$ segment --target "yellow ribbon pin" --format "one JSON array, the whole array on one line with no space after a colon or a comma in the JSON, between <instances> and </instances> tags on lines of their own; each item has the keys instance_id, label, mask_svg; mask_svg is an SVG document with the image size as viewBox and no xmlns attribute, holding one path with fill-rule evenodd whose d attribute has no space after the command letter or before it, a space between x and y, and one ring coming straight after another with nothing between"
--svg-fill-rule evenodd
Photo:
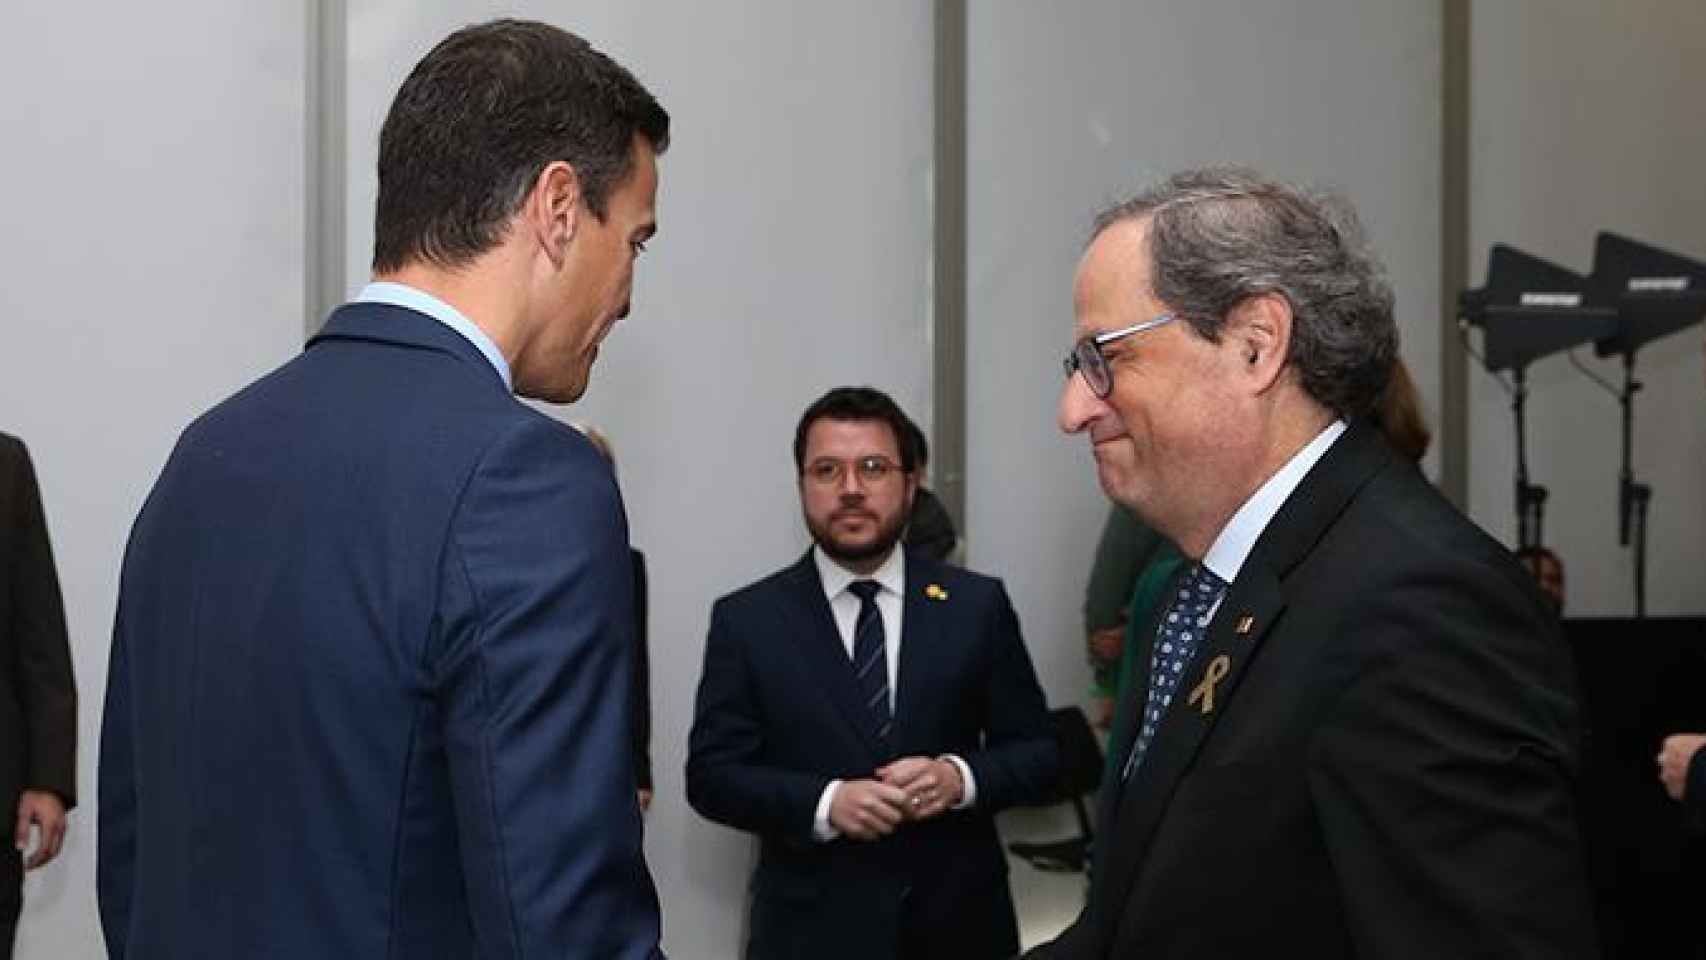
<instances>
[{"instance_id":1,"label":"yellow ribbon pin","mask_svg":"<svg viewBox=\"0 0 1706 960\"><path fill-rule=\"evenodd\" d=\"M948 599L948 593L939 584L931 583L926 586L924 590L925 596L930 599L939 601Z\"/></svg>"},{"instance_id":2,"label":"yellow ribbon pin","mask_svg":"<svg viewBox=\"0 0 1706 960\"><path fill-rule=\"evenodd\" d=\"M1194 706L1201 699L1201 714L1207 715L1213 712L1215 686L1226 676L1230 669L1230 659L1223 653L1210 662L1203 680L1193 690L1187 701Z\"/></svg>"}]
</instances>

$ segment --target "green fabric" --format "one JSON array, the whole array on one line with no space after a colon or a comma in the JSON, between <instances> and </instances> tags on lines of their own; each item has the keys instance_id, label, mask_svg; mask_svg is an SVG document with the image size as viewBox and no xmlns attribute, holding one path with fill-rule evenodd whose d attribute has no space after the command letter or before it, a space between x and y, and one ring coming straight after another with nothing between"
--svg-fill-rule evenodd
<instances>
[{"instance_id":1,"label":"green fabric","mask_svg":"<svg viewBox=\"0 0 1706 960\"><path fill-rule=\"evenodd\" d=\"M1160 545L1138 578L1130 596L1130 614L1125 630L1116 696L1113 730L1121 729L1121 722L1136 708L1135 694L1131 689L1136 668L1137 652L1142 645L1139 640L1140 631L1153 628L1152 615L1165 598L1168 586L1184 562L1184 556L1169 542L1162 538ZM1105 756L1105 780L1118 776L1125 757L1116 757L1110 749Z\"/></svg>"},{"instance_id":2,"label":"green fabric","mask_svg":"<svg viewBox=\"0 0 1706 960\"><path fill-rule=\"evenodd\" d=\"M1133 584L1165 540L1124 507L1116 504L1111 507L1100 536L1086 588L1084 611L1086 633L1118 624L1125 613Z\"/></svg>"}]
</instances>

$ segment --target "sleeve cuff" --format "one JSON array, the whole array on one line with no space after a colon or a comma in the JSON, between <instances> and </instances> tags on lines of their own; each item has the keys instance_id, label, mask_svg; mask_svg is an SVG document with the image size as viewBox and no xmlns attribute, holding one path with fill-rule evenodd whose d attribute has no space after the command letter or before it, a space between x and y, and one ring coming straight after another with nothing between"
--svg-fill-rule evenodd
<instances>
[{"instance_id":1,"label":"sleeve cuff","mask_svg":"<svg viewBox=\"0 0 1706 960\"><path fill-rule=\"evenodd\" d=\"M829 814L835 795L842 781L838 779L829 782L823 790L814 813L812 832L814 840L821 842L829 842L839 838L840 834L830 823Z\"/></svg>"},{"instance_id":2,"label":"sleeve cuff","mask_svg":"<svg viewBox=\"0 0 1706 960\"><path fill-rule=\"evenodd\" d=\"M975 804L977 791L976 782L969 764L956 754L945 754L938 758L951 763L957 768L963 783L963 794L960 802L954 805L951 809L958 810L968 809Z\"/></svg>"}]
</instances>

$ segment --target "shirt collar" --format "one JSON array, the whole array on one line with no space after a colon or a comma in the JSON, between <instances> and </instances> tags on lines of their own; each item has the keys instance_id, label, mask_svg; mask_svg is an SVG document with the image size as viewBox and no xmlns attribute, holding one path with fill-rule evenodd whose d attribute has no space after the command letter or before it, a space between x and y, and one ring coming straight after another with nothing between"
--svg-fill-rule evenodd
<instances>
[{"instance_id":1,"label":"shirt collar","mask_svg":"<svg viewBox=\"0 0 1706 960\"><path fill-rule=\"evenodd\" d=\"M1278 471L1269 478L1238 510L1216 538L1203 558L1203 565L1228 584L1234 581L1259 537L1304 477L1346 429L1344 421L1335 420L1300 450Z\"/></svg>"},{"instance_id":2,"label":"shirt collar","mask_svg":"<svg viewBox=\"0 0 1706 960\"><path fill-rule=\"evenodd\" d=\"M508 363L497 346L483 330L454 307L429 293L408 285L392 281L375 281L367 284L356 298L355 302L379 303L402 307L430 316L456 332L475 346L494 368L507 388L513 392L512 376Z\"/></svg>"},{"instance_id":3,"label":"shirt collar","mask_svg":"<svg viewBox=\"0 0 1706 960\"><path fill-rule=\"evenodd\" d=\"M848 570L826 555L820 547L813 545L812 556L820 577L826 598L832 601L843 592L856 580L869 579L878 582L882 588L898 596L904 594L905 574L904 548L897 543L881 566L869 576L861 575Z\"/></svg>"}]
</instances>

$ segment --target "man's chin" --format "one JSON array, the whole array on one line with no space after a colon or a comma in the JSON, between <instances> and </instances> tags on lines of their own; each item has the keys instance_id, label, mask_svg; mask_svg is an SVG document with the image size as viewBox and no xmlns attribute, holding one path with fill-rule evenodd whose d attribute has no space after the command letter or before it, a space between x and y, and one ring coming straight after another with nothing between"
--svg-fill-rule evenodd
<instances>
[{"instance_id":1,"label":"man's chin","mask_svg":"<svg viewBox=\"0 0 1706 960\"><path fill-rule=\"evenodd\" d=\"M815 543L830 558L845 565L858 564L886 557L898 542L898 538L890 538L854 541L848 541L836 538L818 538Z\"/></svg>"}]
</instances>

